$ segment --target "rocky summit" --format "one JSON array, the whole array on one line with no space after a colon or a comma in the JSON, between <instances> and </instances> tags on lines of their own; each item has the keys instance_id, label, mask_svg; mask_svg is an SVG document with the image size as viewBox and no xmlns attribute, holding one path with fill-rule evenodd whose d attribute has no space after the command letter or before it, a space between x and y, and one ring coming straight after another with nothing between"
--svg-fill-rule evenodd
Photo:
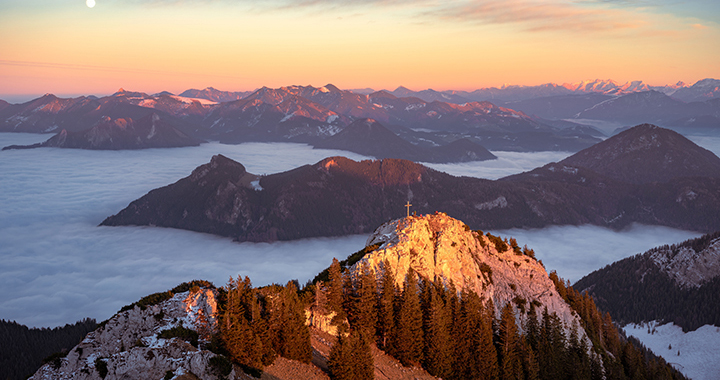
<instances>
[{"instance_id":1,"label":"rocky summit","mask_svg":"<svg viewBox=\"0 0 720 380\"><path fill-rule=\"evenodd\" d=\"M63 358L59 358L41 367L30 379L36 380L45 379L85 379L90 380L103 379L107 380L122 379L161 379L169 374L178 379L217 378L216 371L210 363L215 354L199 347L208 342L211 333L217 329L217 291L212 289L196 289L175 294L170 298L154 305L134 304L126 310L121 311L88 335Z\"/></svg>"},{"instance_id":2,"label":"rocky summit","mask_svg":"<svg viewBox=\"0 0 720 380\"><path fill-rule=\"evenodd\" d=\"M459 290L465 289L493 301L498 317L503 306L511 302L546 306L550 313L556 313L567 327L580 326L580 320L559 294L541 262L528 255L529 251L497 239L491 235L483 235L482 231L474 231L461 221L442 213L421 216L410 216L383 224L368 238L366 246L380 245L377 249L363 257L352 269L358 270L365 263L377 274L389 269L394 272L397 285L401 286L410 267L422 278L441 282L447 285L451 283ZM526 316L520 312L517 317L522 321ZM385 268L385 263L389 264L390 268Z\"/></svg>"}]
</instances>

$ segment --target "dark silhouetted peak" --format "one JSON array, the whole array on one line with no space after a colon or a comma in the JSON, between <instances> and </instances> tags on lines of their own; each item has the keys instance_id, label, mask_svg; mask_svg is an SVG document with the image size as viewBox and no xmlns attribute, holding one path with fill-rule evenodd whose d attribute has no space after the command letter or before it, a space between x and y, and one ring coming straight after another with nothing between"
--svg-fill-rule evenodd
<instances>
[{"instance_id":1,"label":"dark silhouetted peak","mask_svg":"<svg viewBox=\"0 0 720 380\"><path fill-rule=\"evenodd\" d=\"M611 178L631 183L664 182L674 178L685 177L720 177L720 159L711 152L698 146L683 136L673 131L650 124L642 124L629 129L591 147L577 153L560 162L562 165L587 168Z\"/></svg>"},{"instance_id":2,"label":"dark silhouetted peak","mask_svg":"<svg viewBox=\"0 0 720 380\"><path fill-rule=\"evenodd\" d=\"M201 165L193 171L190 177L190 180L196 182L210 176L216 178L221 178L225 177L231 181L235 181L245 175L246 171L245 167L240 163L220 154L213 156L208 164Z\"/></svg>"},{"instance_id":3,"label":"dark silhouetted peak","mask_svg":"<svg viewBox=\"0 0 720 380\"><path fill-rule=\"evenodd\" d=\"M456 162L480 161L496 159L497 157L484 147L481 145L474 142L467 138L463 138L442 146L434 148L438 155L442 155L446 160Z\"/></svg>"}]
</instances>

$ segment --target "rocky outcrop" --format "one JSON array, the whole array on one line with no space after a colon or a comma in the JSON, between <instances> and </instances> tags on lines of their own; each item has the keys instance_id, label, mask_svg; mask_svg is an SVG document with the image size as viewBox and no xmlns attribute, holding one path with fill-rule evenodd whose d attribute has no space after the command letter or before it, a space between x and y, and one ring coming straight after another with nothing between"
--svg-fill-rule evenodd
<instances>
[{"instance_id":1,"label":"rocky outcrop","mask_svg":"<svg viewBox=\"0 0 720 380\"><path fill-rule=\"evenodd\" d=\"M493 301L498 317L503 306L511 302L517 304L518 308L527 311L531 304L546 306L550 313L556 313L568 329L572 326L581 328L580 320L559 294L543 265L534 258L524 254L520 248L514 248L508 244L503 247L497 245L480 231L474 231L462 222L442 213L421 216L410 216L383 224L368 238L366 246L380 244L379 248L367 254L350 269L356 271L365 264L379 276L386 270L393 271L397 284L400 289L410 267L421 277L433 281L441 281L448 286L451 281L458 290L465 289ZM522 320L526 315L519 311L518 318Z\"/></svg>"},{"instance_id":2,"label":"rocky outcrop","mask_svg":"<svg viewBox=\"0 0 720 380\"><path fill-rule=\"evenodd\" d=\"M576 289L586 291L595 298L599 307L611 313L613 317L624 323L637 323L653 321L673 322L688 332L706 324L720 326L720 312L717 307L720 302L720 231L674 245L658 247L641 254L621 260L589 274L581 279L574 285Z\"/></svg>"},{"instance_id":3,"label":"rocky outcrop","mask_svg":"<svg viewBox=\"0 0 720 380\"><path fill-rule=\"evenodd\" d=\"M217 327L217 291L210 288L175 294L172 298L155 305L141 307L136 305L132 308L118 313L93 332L89 333L84 340L69 352L66 357L44 365L30 378L34 380L47 379L103 379L107 380L122 379L161 379L171 373L175 379L218 379L218 373L211 363L215 354L202 348ZM198 348L179 337L161 338L159 334L181 327L197 332L199 337ZM231 371L229 378L235 379L235 373Z\"/></svg>"}]
</instances>

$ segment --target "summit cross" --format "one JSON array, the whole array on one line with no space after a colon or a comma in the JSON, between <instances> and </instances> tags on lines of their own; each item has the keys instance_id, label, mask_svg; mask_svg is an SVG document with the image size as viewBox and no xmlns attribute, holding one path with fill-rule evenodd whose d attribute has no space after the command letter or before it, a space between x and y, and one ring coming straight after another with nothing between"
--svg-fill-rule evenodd
<instances>
[{"instance_id":1,"label":"summit cross","mask_svg":"<svg viewBox=\"0 0 720 380\"><path fill-rule=\"evenodd\" d=\"M410 215L409 213L410 207L411 206L413 205L409 203L409 202L408 200L405 206L407 209L407 214L408 218Z\"/></svg>"}]
</instances>

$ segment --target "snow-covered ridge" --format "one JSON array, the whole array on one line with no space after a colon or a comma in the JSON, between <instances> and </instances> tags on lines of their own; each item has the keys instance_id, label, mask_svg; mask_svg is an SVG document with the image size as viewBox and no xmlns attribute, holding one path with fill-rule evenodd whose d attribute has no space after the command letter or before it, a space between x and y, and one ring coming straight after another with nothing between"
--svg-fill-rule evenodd
<instances>
[{"instance_id":1,"label":"snow-covered ridge","mask_svg":"<svg viewBox=\"0 0 720 380\"><path fill-rule=\"evenodd\" d=\"M716 238L704 249L697 253L691 246L667 247L663 247L649 252L650 257L658 267L677 283L680 287L694 287L696 288L720 275L720 238Z\"/></svg>"},{"instance_id":2,"label":"snow-covered ridge","mask_svg":"<svg viewBox=\"0 0 720 380\"><path fill-rule=\"evenodd\" d=\"M50 363L44 365L30 378L34 380L47 379L102 379L108 380L123 379L161 379L171 371L177 379L181 375L191 373L201 379L216 379L217 375L210 364L210 360L215 354L202 348L204 343L217 328L217 291L213 289L201 289L194 292L177 293L171 298L158 304L143 308L136 306L131 309L119 312L102 326L90 333L60 361L60 365L56 368ZM178 338L163 339L158 337L159 333L179 326L196 331L199 335L200 349ZM106 376L102 376L103 368L98 367L106 367ZM228 378L234 378L234 372Z\"/></svg>"}]
</instances>

